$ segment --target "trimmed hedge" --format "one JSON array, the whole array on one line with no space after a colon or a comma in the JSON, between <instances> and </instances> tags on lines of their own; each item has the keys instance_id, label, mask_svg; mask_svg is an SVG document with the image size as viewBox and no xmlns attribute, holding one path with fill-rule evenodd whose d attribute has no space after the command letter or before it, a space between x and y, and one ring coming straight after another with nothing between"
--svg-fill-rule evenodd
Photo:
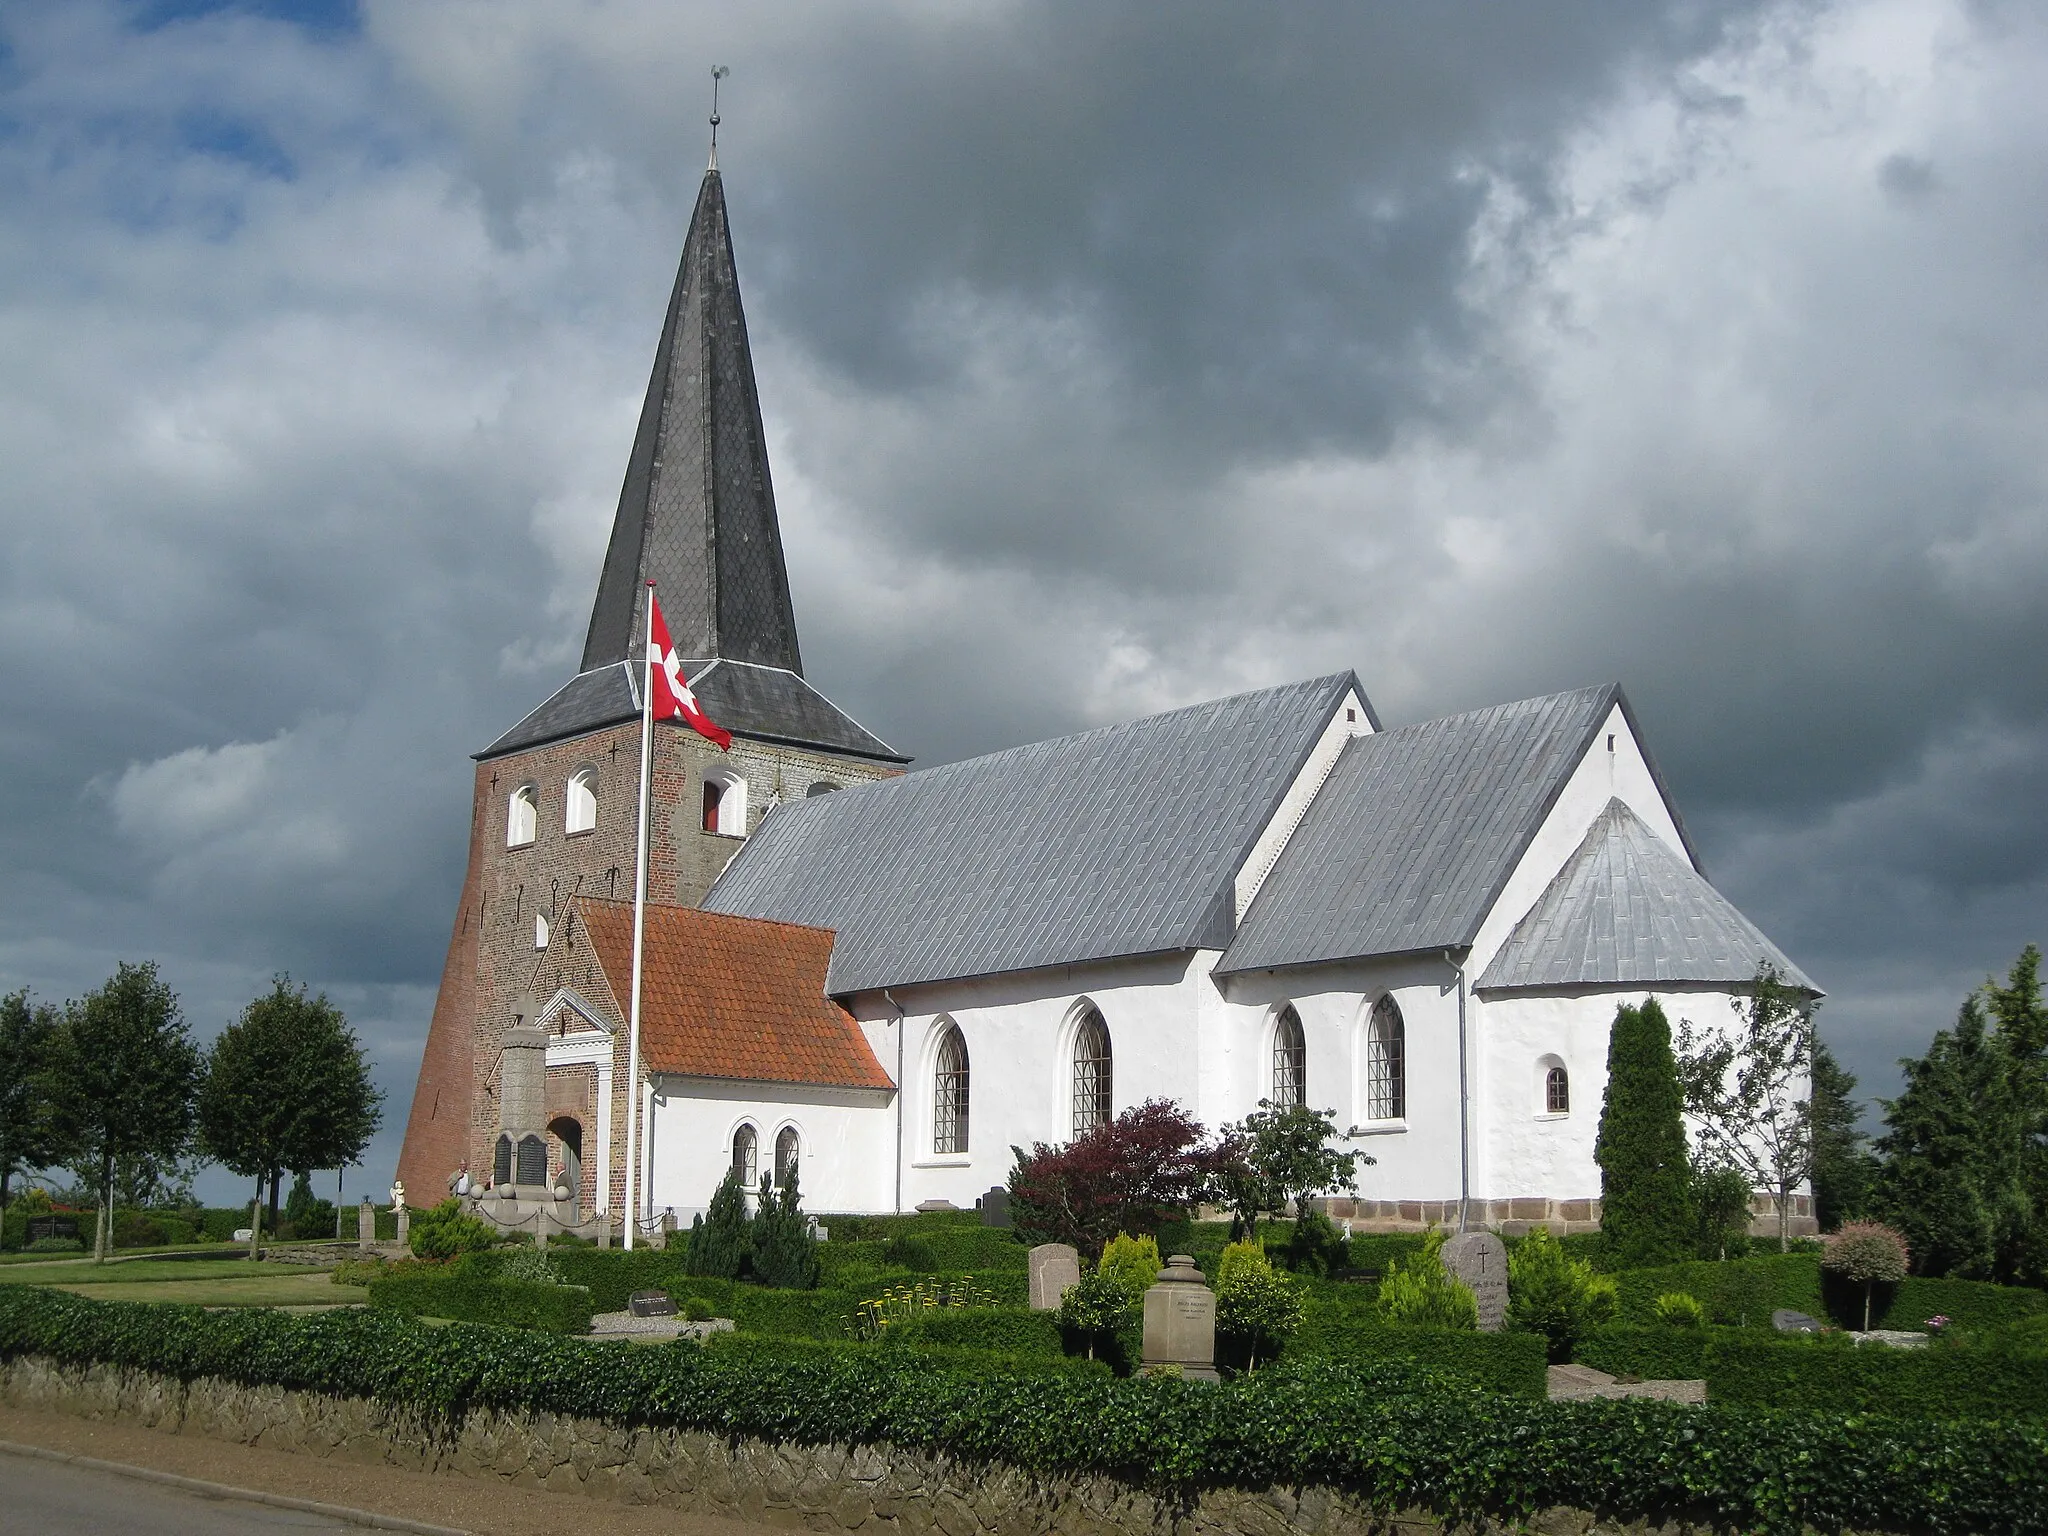
<instances>
[{"instance_id":1,"label":"trimmed hedge","mask_svg":"<svg viewBox=\"0 0 2048 1536\"><path fill-rule=\"evenodd\" d=\"M1725 1261L1699 1261L1616 1272L1621 1323L1653 1323L1656 1296L1680 1290L1701 1299L1715 1324L1768 1328L1772 1310L1786 1308L1860 1327L1863 1295L1861 1286L1824 1281L1817 1253L1794 1253ZM2048 1311L2048 1292L1975 1281L1911 1277L1894 1287L1878 1287L1871 1326L1915 1330L1930 1316L1947 1315L1955 1326L1967 1330L2000 1327Z\"/></svg>"},{"instance_id":2,"label":"trimmed hedge","mask_svg":"<svg viewBox=\"0 0 2048 1536\"><path fill-rule=\"evenodd\" d=\"M1056 1314L1020 1308L932 1308L924 1314L892 1324L882 1334L882 1343L889 1348L945 1348L974 1350L1016 1358L1065 1358Z\"/></svg>"},{"instance_id":3,"label":"trimmed hedge","mask_svg":"<svg viewBox=\"0 0 2048 1536\"><path fill-rule=\"evenodd\" d=\"M587 1287L500 1279L472 1272L453 1272L439 1274L407 1272L379 1276L368 1283L368 1298L370 1307L420 1317L433 1317L554 1333L588 1333L593 1315L591 1292Z\"/></svg>"},{"instance_id":4,"label":"trimmed hedge","mask_svg":"<svg viewBox=\"0 0 2048 1536\"><path fill-rule=\"evenodd\" d=\"M552 1245L547 1251L549 1261L565 1283L588 1288L595 1313L624 1312L634 1291L665 1290L682 1276L683 1253L679 1250L603 1249Z\"/></svg>"},{"instance_id":5,"label":"trimmed hedge","mask_svg":"<svg viewBox=\"0 0 2048 1536\"><path fill-rule=\"evenodd\" d=\"M1326 1360L1349 1363L1403 1362L1432 1367L1505 1397L1547 1398L1546 1339L1532 1333L1427 1329L1391 1326L1361 1309L1331 1307L1312 1297L1306 1307L1302 1328L1284 1348L1284 1361Z\"/></svg>"},{"instance_id":6,"label":"trimmed hedge","mask_svg":"<svg viewBox=\"0 0 2048 1536\"><path fill-rule=\"evenodd\" d=\"M386 1400L436 1414L482 1406L692 1428L797 1443L921 1447L1046 1473L1103 1472L1162 1489L1348 1485L1387 1510L1419 1505L1454 1514L1525 1515L1552 1505L1596 1509L1621 1518L1679 1516L1774 1534L1833 1528L1998 1532L2048 1536L2048 1427L2030 1423L1970 1424L1623 1401L1556 1403L1493 1397L1432 1372L1389 1366L1279 1365L1225 1385L1068 1372L996 1375L905 1357L827 1352L765 1370L742 1349L646 1348L554 1338L460 1323L437 1329L387 1311L345 1309L310 1315L93 1301L36 1287L0 1287L0 1352Z\"/></svg>"},{"instance_id":7,"label":"trimmed hedge","mask_svg":"<svg viewBox=\"0 0 2048 1536\"><path fill-rule=\"evenodd\" d=\"M2011 1348L1942 1343L1909 1350L1853 1343L1841 1336L1758 1335L1754 1329L1619 1327L1599 1331L1581 1342L1575 1360L1612 1374L1661 1379L1704 1379L1711 1402L1849 1413L1892 1413L1933 1419L2048 1418L2048 1362L2038 1353Z\"/></svg>"}]
</instances>

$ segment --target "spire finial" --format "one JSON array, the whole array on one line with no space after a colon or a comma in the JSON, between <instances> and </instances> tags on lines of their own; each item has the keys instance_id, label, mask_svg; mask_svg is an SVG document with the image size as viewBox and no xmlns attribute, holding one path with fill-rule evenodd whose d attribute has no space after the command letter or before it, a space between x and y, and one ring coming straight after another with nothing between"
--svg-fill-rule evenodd
<instances>
[{"instance_id":1,"label":"spire finial","mask_svg":"<svg viewBox=\"0 0 2048 1536\"><path fill-rule=\"evenodd\" d=\"M713 67L711 71L713 83L713 97L712 110L709 120L711 135L709 163L707 169L711 171L717 171L717 130L720 123L718 104L719 82L730 73L729 67L721 64Z\"/></svg>"}]
</instances>

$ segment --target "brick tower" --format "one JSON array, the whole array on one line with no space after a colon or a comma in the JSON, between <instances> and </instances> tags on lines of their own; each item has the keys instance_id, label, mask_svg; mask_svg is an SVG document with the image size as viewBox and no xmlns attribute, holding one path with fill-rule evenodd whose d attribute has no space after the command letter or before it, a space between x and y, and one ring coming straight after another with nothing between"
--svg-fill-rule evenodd
<instances>
[{"instance_id":1,"label":"brick tower","mask_svg":"<svg viewBox=\"0 0 2048 1536\"><path fill-rule=\"evenodd\" d=\"M704 710L735 737L726 754L675 721L654 728L648 900L695 906L741 843L777 803L900 772L907 760L816 692L804 678L720 176L714 165L703 178L660 338L577 674L476 758L468 864L398 1169L418 1201L432 1202L461 1164L488 1171L499 1118L498 1079L506 1029L535 1016L533 994L553 932L576 895L629 899L632 892L646 581L657 581L664 615ZM546 1092L551 1153L562 1153L591 1124L596 1090L551 1071ZM598 1198L585 1172L583 1200Z\"/></svg>"}]
</instances>

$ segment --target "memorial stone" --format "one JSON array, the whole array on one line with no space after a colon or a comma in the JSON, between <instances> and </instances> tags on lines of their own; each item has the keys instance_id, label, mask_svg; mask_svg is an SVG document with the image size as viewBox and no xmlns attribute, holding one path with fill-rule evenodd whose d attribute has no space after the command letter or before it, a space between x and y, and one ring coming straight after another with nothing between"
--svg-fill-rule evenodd
<instances>
[{"instance_id":1,"label":"memorial stone","mask_svg":"<svg viewBox=\"0 0 2048 1536\"><path fill-rule=\"evenodd\" d=\"M1779 1309L1773 1311L1771 1318L1772 1326L1776 1331L1799 1333L1819 1333L1822 1326L1818 1320L1807 1314L1792 1309Z\"/></svg>"},{"instance_id":2,"label":"memorial stone","mask_svg":"<svg viewBox=\"0 0 2048 1536\"><path fill-rule=\"evenodd\" d=\"M366 1197L360 1204L358 1215L358 1235L359 1245L366 1250L376 1243L375 1209Z\"/></svg>"},{"instance_id":3,"label":"memorial stone","mask_svg":"<svg viewBox=\"0 0 2048 1536\"><path fill-rule=\"evenodd\" d=\"M1508 1285L1506 1251L1502 1239L1490 1232L1469 1232L1450 1238L1442 1247L1441 1260L1446 1272L1472 1291L1477 1308L1479 1331L1500 1331L1504 1324L1508 1301Z\"/></svg>"},{"instance_id":4,"label":"memorial stone","mask_svg":"<svg viewBox=\"0 0 2048 1536\"><path fill-rule=\"evenodd\" d=\"M1014 1225L1008 1209L1008 1193L1006 1188L998 1186L992 1188L981 1198L980 1205L983 1226L1009 1230Z\"/></svg>"},{"instance_id":5,"label":"memorial stone","mask_svg":"<svg viewBox=\"0 0 2048 1536\"><path fill-rule=\"evenodd\" d=\"M1079 1255L1076 1249L1066 1244L1053 1243L1034 1246L1028 1253L1030 1282L1029 1294L1031 1310L1056 1311L1066 1290L1080 1283Z\"/></svg>"},{"instance_id":6,"label":"memorial stone","mask_svg":"<svg viewBox=\"0 0 2048 1536\"><path fill-rule=\"evenodd\" d=\"M1214 1363L1216 1300L1190 1255L1173 1255L1143 1298L1142 1369L1148 1372L1177 1369L1184 1378L1218 1380Z\"/></svg>"},{"instance_id":7,"label":"memorial stone","mask_svg":"<svg viewBox=\"0 0 2048 1536\"><path fill-rule=\"evenodd\" d=\"M634 1317L671 1317L677 1314L676 1304L664 1291L636 1291L629 1297L629 1310Z\"/></svg>"}]
</instances>

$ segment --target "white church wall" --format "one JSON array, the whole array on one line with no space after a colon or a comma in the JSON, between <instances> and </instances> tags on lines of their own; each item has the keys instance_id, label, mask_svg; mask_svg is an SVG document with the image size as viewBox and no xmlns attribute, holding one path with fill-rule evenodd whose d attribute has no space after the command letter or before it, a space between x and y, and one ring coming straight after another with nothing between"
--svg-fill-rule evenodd
<instances>
[{"instance_id":1,"label":"white church wall","mask_svg":"<svg viewBox=\"0 0 2048 1536\"><path fill-rule=\"evenodd\" d=\"M682 1228L704 1209L732 1161L733 1138L742 1124L753 1126L756 1136L756 1174L773 1171L776 1138L786 1125L797 1129L801 1201L812 1212L870 1212L891 1209L890 1096L884 1093L693 1078L659 1078L644 1151L649 1178L645 1208L657 1214L672 1206Z\"/></svg>"}]
</instances>

